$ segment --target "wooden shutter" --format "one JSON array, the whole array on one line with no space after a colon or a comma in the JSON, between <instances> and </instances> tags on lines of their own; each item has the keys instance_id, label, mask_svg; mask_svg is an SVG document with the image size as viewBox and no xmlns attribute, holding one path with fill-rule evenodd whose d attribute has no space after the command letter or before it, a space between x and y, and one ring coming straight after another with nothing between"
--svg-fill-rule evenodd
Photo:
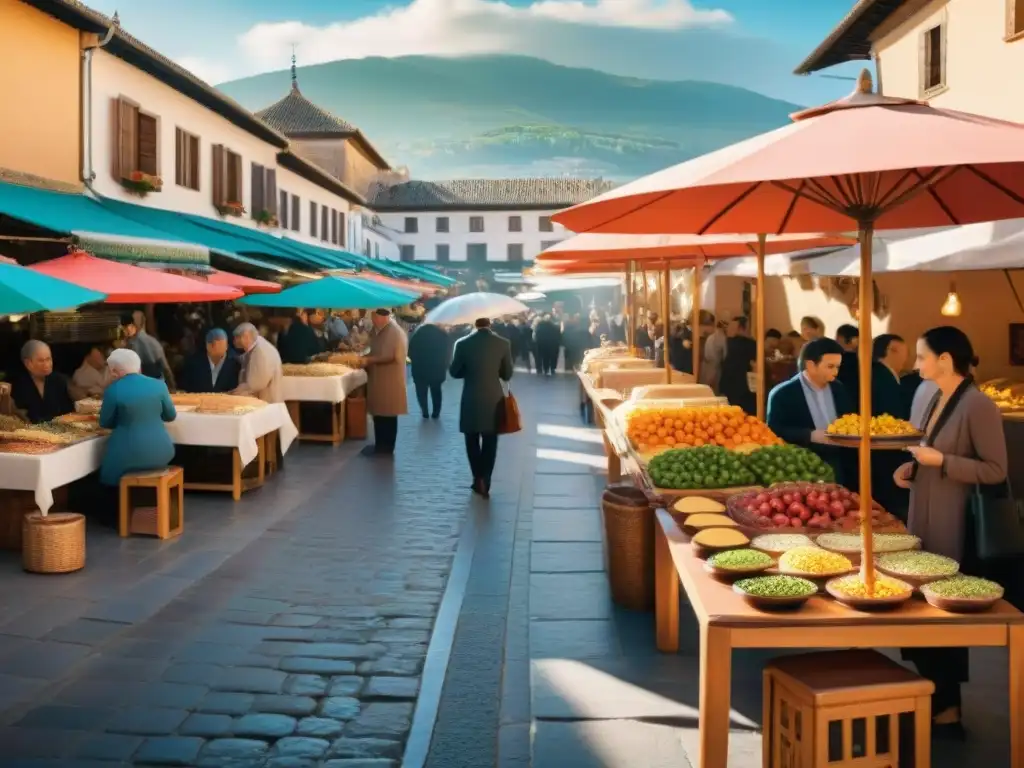
<instances>
[{"instance_id":1,"label":"wooden shutter","mask_svg":"<svg viewBox=\"0 0 1024 768\"><path fill-rule=\"evenodd\" d=\"M320 237L324 242L328 242L330 238L330 227L329 223L330 211L327 206L321 206L321 230Z\"/></svg>"},{"instance_id":2,"label":"wooden shutter","mask_svg":"<svg viewBox=\"0 0 1024 768\"><path fill-rule=\"evenodd\" d=\"M300 232L301 206L301 201L299 197L293 194L291 200L292 205L291 220L291 229L296 232Z\"/></svg>"},{"instance_id":3,"label":"wooden shutter","mask_svg":"<svg viewBox=\"0 0 1024 768\"><path fill-rule=\"evenodd\" d=\"M217 144L212 146L212 166L211 170L212 186L212 202L215 207L222 207L227 201L227 192L226 185L227 179L225 150L223 145Z\"/></svg>"},{"instance_id":4,"label":"wooden shutter","mask_svg":"<svg viewBox=\"0 0 1024 768\"><path fill-rule=\"evenodd\" d=\"M187 142L189 149L189 161L188 165L189 177L189 182L188 186L192 189L198 191L200 188L200 160L199 156L200 148L199 138L195 136L187 136Z\"/></svg>"},{"instance_id":5,"label":"wooden shutter","mask_svg":"<svg viewBox=\"0 0 1024 768\"><path fill-rule=\"evenodd\" d=\"M158 175L158 122L155 116L139 113L136 108L137 118L137 170L154 176Z\"/></svg>"},{"instance_id":6,"label":"wooden shutter","mask_svg":"<svg viewBox=\"0 0 1024 768\"><path fill-rule=\"evenodd\" d=\"M276 169L269 168L265 170L265 206L269 213L273 215L279 215L277 190L276 183Z\"/></svg>"},{"instance_id":7,"label":"wooden shutter","mask_svg":"<svg viewBox=\"0 0 1024 768\"><path fill-rule=\"evenodd\" d=\"M266 199L264 187L264 183L265 179L263 166L252 162L251 167L251 197L250 214L254 219L259 212L266 208Z\"/></svg>"},{"instance_id":8,"label":"wooden shutter","mask_svg":"<svg viewBox=\"0 0 1024 768\"><path fill-rule=\"evenodd\" d=\"M113 167L112 171L114 178L119 180L128 177L133 171L137 170L138 146L138 107L122 98L115 98L112 105L113 125Z\"/></svg>"},{"instance_id":9,"label":"wooden shutter","mask_svg":"<svg viewBox=\"0 0 1024 768\"><path fill-rule=\"evenodd\" d=\"M228 157L231 167L231 173L229 173L230 185L231 201L241 203L243 196L243 183L242 179L243 165L241 156L235 153L229 152Z\"/></svg>"},{"instance_id":10,"label":"wooden shutter","mask_svg":"<svg viewBox=\"0 0 1024 768\"><path fill-rule=\"evenodd\" d=\"M287 230L289 226L289 212L287 192L282 189L279 193L279 211L278 209L280 227Z\"/></svg>"},{"instance_id":11,"label":"wooden shutter","mask_svg":"<svg viewBox=\"0 0 1024 768\"><path fill-rule=\"evenodd\" d=\"M338 211L338 229L339 233L338 244L341 247L346 247L347 242L346 223L345 211Z\"/></svg>"}]
</instances>

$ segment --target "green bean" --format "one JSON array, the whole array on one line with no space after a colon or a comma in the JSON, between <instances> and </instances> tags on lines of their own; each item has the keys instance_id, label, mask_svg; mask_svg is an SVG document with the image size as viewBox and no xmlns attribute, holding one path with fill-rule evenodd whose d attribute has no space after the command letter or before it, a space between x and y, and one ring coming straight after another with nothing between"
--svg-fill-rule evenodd
<instances>
[{"instance_id":1,"label":"green bean","mask_svg":"<svg viewBox=\"0 0 1024 768\"><path fill-rule=\"evenodd\" d=\"M738 549L718 553L709 558L708 562L716 568L728 570L746 570L760 568L767 568L773 564L773 559L765 553L751 549Z\"/></svg>"},{"instance_id":2,"label":"green bean","mask_svg":"<svg viewBox=\"0 0 1024 768\"><path fill-rule=\"evenodd\" d=\"M777 598L809 596L817 592L818 586L813 582L802 578L783 575L772 575L741 580L735 584L738 589L754 597L773 597Z\"/></svg>"},{"instance_id":3,"label":"green bean","mask_svg":"<svg viewBox=\"0 0 1024 768\"><path fill-rule=\"evenodd\" d=\"M925 588L940 597L949 598L976 599L984 599L996 597L1003 595L1003 589L998 583L977 577L959 575L955 577L934 582Z\"/></svg>"}]
</instances>

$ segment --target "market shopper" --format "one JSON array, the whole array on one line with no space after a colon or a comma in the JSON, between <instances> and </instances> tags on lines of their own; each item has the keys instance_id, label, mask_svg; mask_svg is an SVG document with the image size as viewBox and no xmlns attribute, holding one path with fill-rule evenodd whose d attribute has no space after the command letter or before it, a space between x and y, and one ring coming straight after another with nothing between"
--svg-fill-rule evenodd
<instances>
[{"instance_id":1,"label":"market shopper","mask_svg":"<svg viewBox=\"0 0 1024 768\"><path fill-rule=\"evenodd\" d=\"M173 375L167 360L165 351L158 340L146 332L144 315L139 311L122 315L121 322L121 329L124 336L125 347L135 352L140 357L142 368L142 374L149 377L165 381L170 391L176 388Z\"/></svg>"},{"instance_id":2,"label":"market shopper","mask_svg":"<svg viewBox=\"0 0 1024 768\"><path fill-rule=\"evenodd\" d=\"M54 370L51 350L47 344L38 340L29 340L22 347L20 356L25 371L12 381L11 396L17 409L32 423L43 422L74 411L74 400L85 396L84 393L77 392L66 376Z\"/></svg>"},{"instance_id":3,"label":"market shopper","mask_svg":"<svg viewBox=\"0 0 1024 768\"><path fill-rule=\"evenodd\" d=\"M235 346L242 354L241 367L238 386L233 390L232 394L256 397L269 403L283 402L282 389L283 368L281 358L276 348L260 335L252 323L242 323L236 327L233 334Z\"/></svg>"},{"instance_id":4,"label":"market shopper","mask_svg":"<svg viewBox=\"0 0 1024 768\"><path fill-rule=\"evenodd\" d=\"M925 437L920 445L909 448L914 460L900 466L893 477L898 486L910 489L909 531L922 539L922 549L956 559L965 571L978 570L981 565L977 561L966 513L969 495L977 486L1003 489L1007 476L1008 462L1002 416L997 406L975 386L970 368L977 363L969 338L957 328L945 326L927 330L917 342L917 367L924 381L937 385L923 419ZM933 732L961 738L961 685L968 680L968 648L917 648L903 650L904 658L913 662L921 674L936 683L933 698Z\"/></svg>"},{"instance_id":5,"label":"market shopper","mask_svg":"<svg viewBox=\"0 0 1024 768\"><path fill-rule=\"evenodd\" d=\"M509 382L514 372L509 342L493 333L488 318L476 320L476 331L456 343L450 370L452 377L464 380L460 413L460 430L465 436L467 455L473 477L472 490L485 498L489 497L492 475L496 459L499 413L504 397L502 382Z\"/></svg>"},{"instance_id":6,"label":"market shopper","mask_svg":"<svg viewBox=\"0 0 1024 768\"><path fill-rule=\"evenodd\" d=\"M315 314L315 309L301 309L296 310L286 330L279 334L277 346L282 363L299 364L307 363L310 359L324 350L324 346L318 338L316 332L311 324L311 316Z\"/></svg>"},{"instance_id":7,"label":"market shopper","mask_svg":"<svg viewBox=\"0 0 1024 768\"><path fill-rule=\"evenodd\" d=\"M418 402L423 418L439 419L442 405L442 386L446 378L451 355L450 351L451 347L447 332L436 324L424 323L418 327L409 339L408 356L411 362L411 372Z\"/></svg>"},{"instance_id":8,"label":"market shopper","mask_svg":"<svg viewBox=\"0 0 1024 768\"><path fill-rule=\"evenodd\" d=\"M361 453L365 456L393 456L397 439L398 417L407 413L406 368L408 341L405 333L393 318L389 309L377 309L371 316L373 331L370 338L370 353L362 358L362 365L366 368L368 376L367 391L367 408L373 419L375 444L364 448Z\"/></svg>"},{"instance_id":9,"label":"market shopper","mask_svg":"<svg viewBox=\"0 0 1024 768\"><path fill-rule=\"evenodd\" d=\"M181 378L181 387L185 392L198 393L224 393L233 391L238 387L241 365L237 356L230 353L227 334L222 328L214 328L207 332L205 339L205 349L195 353L186 360Z\"/></svg>"},{"instance_id":10,"label":"market shopper","mask_svg":"<svg viewBox=\"0 0 1024 768\"><path fill-rule=\"evenodd\" d=\"M101 398L106 387L111 381L110 374L104 350L98 346L91 346L86 354L81 365L73 374L71 382L73 389L77 389L87 397Z\"/></svg>"}]
</instances>

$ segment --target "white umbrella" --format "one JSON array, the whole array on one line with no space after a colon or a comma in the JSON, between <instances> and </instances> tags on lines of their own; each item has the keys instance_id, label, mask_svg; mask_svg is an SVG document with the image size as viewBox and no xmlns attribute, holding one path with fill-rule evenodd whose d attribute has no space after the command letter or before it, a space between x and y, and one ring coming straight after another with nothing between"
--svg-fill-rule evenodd
<instances>
[{"instance_id":1,"label":"white umbrella","mask_svg":"<svg viewBox=\"0 0 1024 768\"><path fill-rule=\"evenodd\" d=\"M427 314L424 322L442 325L452 325L473 324L478 318L493 318L524 313L531 311L525 304L509 296L493 293L477 292L459 296L446 300Z\"/></svg>"}]
</instances>

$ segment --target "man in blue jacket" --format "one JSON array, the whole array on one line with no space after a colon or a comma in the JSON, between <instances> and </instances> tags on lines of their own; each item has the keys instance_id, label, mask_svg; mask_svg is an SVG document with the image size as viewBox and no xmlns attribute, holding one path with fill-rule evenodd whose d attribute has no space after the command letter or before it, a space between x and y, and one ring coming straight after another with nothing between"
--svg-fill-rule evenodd
<instances>
[{"instance_id":1,"label":"man in blue jacket","mask_svg":"<svg viewBox=\"0 0 1024 768\"><path fill-rule=\"evenodd\" d=\"M840 416L855 412L854 404L842 383L836 380L843 360L843 347L833 339L819 338L809 342L801 349L798 361L799 374L778 385L770 392L767 403L767 424L777 436L787 442L809 448L817 453L835 470L837 481L849 487L857 482L856 451L813 443L812 434L817 431L823 431Z\"/></svg>"}]
</instances>

